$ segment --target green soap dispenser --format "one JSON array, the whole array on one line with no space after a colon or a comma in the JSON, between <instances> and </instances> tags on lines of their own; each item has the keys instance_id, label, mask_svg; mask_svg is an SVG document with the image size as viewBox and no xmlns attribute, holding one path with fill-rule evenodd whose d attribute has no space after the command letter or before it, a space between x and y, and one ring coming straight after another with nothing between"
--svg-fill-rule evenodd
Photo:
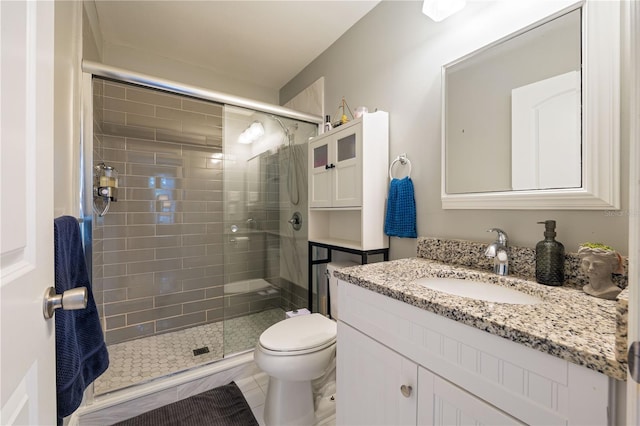
<instances>
[{"instance_id":1,"label":"green soap dispenser","mask_svg":"<svg viewBox=\"0 0 640 426\"><path fill-rule=\"evenodd\" d=\"M555 240L556 233L555 231L556 223L555 219L537 223L546 225L544 235L545 239L537 243L536 248L536 281L542 284L556 286L561 286L564 281L564 265L565 261L564 248L563 244Z\"/></svg>"}]
</instances>

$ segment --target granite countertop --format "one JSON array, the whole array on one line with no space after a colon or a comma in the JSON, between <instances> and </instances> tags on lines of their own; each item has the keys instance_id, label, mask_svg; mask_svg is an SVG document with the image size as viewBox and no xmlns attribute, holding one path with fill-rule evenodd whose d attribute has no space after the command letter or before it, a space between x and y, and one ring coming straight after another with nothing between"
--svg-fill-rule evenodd
<instances>
[{"instance_id":1,"label":"granite countertop","mask_svg":"<svg viewBox=\"0 0 640 426\"><path fill-rule=\"evenodd\" d=\"M546 286L514 276L501 277L493 273L421 258L410 258L344 268L335 272L336 276L345 281L510 340L597 371L619 380L626 380L627 363L616 360L615 352L617 323L616 316L617 302L592 297L573 287L556 287ZM543 303L528 305L520 305L489 302L451 295L426 288L414 282L422 277L458 277L507 286L541 298Z\"/></svg>"}]
</instances>

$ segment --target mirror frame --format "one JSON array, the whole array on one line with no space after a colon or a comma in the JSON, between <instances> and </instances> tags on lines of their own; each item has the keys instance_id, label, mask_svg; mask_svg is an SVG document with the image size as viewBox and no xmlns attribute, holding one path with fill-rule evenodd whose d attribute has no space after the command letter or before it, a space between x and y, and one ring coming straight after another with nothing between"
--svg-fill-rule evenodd
<instances>
[{"instance_id":1,"label":"mirror frame","mask_svg":"<svg viewBox=\"0 0 640 426\"><path fill-rule=\"evenodd\" d=\"M445 74L447 67L479 53L541 24L536 23L480 49L442 67L441 168L441 200L443 209L520 209L543 210L620 210L620 2L600 2L592 0L585 0L548 17L544 21L582 7L582 187L576 188L448 194L446 190L446 128L445 123L446 81Z\"/></svg>"}]
</instances>

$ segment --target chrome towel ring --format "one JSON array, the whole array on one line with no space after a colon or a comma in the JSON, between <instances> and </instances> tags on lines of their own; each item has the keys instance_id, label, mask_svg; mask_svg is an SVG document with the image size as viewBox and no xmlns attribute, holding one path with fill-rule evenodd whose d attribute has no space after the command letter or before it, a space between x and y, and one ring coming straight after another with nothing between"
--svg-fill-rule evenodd
<instances>
[{"instance_id":1,"label":"chrome towel ring","mask_svg":"<svg viewBox=\"0 0 640 426\"><path fill-rule=\"evenodd\" d=\"M408 165L409 169L408 174L407 172L407 177L410 177L412 169L412 166L410 161L407 157L405 152L394 159L391 163L389 170L389 177L390 179L394 179L394 178L392 171L394 166L398 161L402 166Z\"/></svg>"}]
</instances>

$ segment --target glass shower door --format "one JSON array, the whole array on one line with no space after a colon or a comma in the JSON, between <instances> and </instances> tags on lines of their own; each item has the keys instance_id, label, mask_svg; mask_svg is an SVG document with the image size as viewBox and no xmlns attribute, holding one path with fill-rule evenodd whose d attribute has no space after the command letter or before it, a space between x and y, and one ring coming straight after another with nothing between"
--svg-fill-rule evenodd
<instances>
[{"instance_id":1,"label":"glass shower door","mask_svg":"<svg viewBox=\"0 0 640 426\"><path fill-rule=\"evenodd\" d=\"M306 225L295 231L289 221L293 210L307 214L306 173L306 141L317 132L317 125L286 119L263 113L227 105L224 112L223 163L224 210L223 227L224 277L224 327L225 356L252 349L261 334L267 327L285 318L285 310L305 306L306 290L306 255L299 252L300 245L306 250Z\"/></svg>"}]
</instances>

